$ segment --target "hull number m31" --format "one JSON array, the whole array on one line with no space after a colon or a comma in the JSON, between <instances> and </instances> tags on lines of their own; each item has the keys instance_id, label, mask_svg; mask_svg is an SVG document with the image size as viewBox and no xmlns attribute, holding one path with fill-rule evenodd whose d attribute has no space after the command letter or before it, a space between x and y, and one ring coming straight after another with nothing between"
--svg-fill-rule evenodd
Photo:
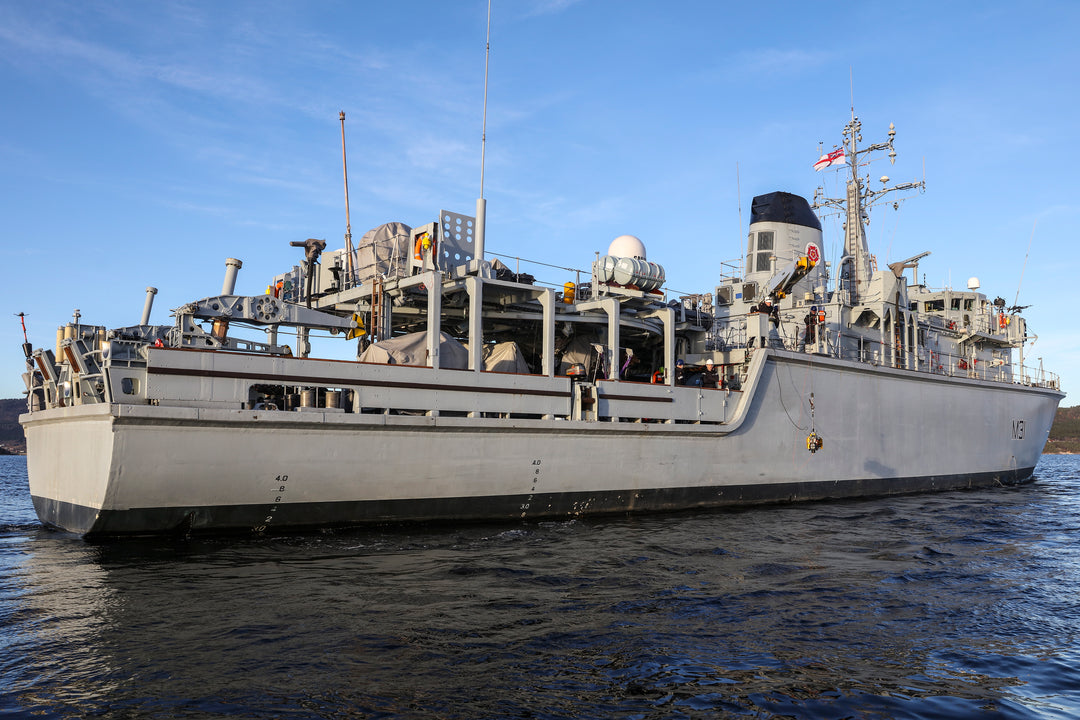
<instances>
[{"instance_id":1,"label":"hull number m31","mask_svg":"<svg viewBox=\"0 0 1080 720\"><path fill-rule=\"evenodd\" d=\"M1015 440L1020 440L1024 439L1025 429L1025 419L1012 420L1012 438Z\"/></svg>"}]
</instances>

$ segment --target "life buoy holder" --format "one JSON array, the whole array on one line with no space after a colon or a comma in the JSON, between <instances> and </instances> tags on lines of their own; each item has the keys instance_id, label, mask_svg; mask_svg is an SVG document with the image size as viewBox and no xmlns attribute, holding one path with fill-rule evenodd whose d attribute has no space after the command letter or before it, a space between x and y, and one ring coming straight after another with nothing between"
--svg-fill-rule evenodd
<instances>
[{"instance_id":1,"label":"life buoy holder","mask_svg":"<svg viewBox=\"0 0 1080 720\"><path fill-rule=\"evenodd\" d=\"M432 257L435 253L436 241L430 234L425 232L417 236L414 246L414 259L417 261L422 261L423 259L424 241L427 240L432 251Z\"/></svg>"},{"instance_id":2,"label":"life buoy holder","mask_svg":"<svg viewBox=\"0 0 1080 720\"><path fill-rule=\"evenodd\" d=\"M819 310L817 314L817 322L822 325L826 319L826 314L824 310Z\"/></svg>"}]
</instances>

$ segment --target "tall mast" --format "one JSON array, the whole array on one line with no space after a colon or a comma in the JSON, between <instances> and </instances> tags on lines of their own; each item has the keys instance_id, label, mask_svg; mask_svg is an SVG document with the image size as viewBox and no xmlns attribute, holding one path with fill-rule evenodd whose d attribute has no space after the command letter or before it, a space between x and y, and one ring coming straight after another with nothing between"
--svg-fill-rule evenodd
<instances>
[{"instance_id":1,"label":"tall mast","mask_svg":"<svg viewBox=\"0 0 1080 720\"><path fill-rule=\"evenodd\" d=\"M872 275L872 265L865 232L865 225L868 221L867 210L880 198L895 191L914 189L925 190L925 181L904 183L874 191L859 176L860 158L879 151L886 151L891 164L895 162L896 154L893 144L896 132L894 125L890 123L887 141L860 148L861 136L861 123L852 106L851 119L843 131L844 160L849 174L846 184L846 196L842 198L826 198L821 187L815 192L813 208L832 207L840 210L844 217L845 244L840 273L841 279L846 275L850 304L858 304L867 291ZM881 176L883 186L889 182L888 176Z\"/></svg>"},{"instance_id":2,"label":"tall mast","mask_svg":"<svg viewBox=\"0 0 1080 720\"><path fill-rule=\"evenodd\" d=\"M348 280L346 287L354 286L356 281L354 266L350 216L349 211L349 200L345 134L345 111L340 111L339 116L341 127L342 149L346 217L345 247L346 253L346 273Z\"/></svg>"},{"instance_id":3,"label":"tall mast","mask_svg":"<svg viewBox=\"0 0 1080 720\"><path fill-rule=\"evenodd\" d=\"M486 216L486 201L484 197L484 178L486 143L486 125L488 82L488 73L490 53L490 34L491 0L488 1L485 58L484 92L481 151L481 162L480 195L476 203L475 254L477 260L484 261L484 252Z\"/></svg>"},{"instance_id":4,"label":"tall mast","mask_svg":"<svg viewBox=\"0 0 1080 720\"><path fill-rule=\"evenodd\" d=\"M870 279L872 271L863 223L862 185L858 175L858 143L861 139L861 122L855 115L852 107L851 121L845 126L843 133L846 158L849 169L849 175L846 185L845 256L852 258L853 275L851 279L854 297L853 302L862 295L866 285Z\"/></svg>"}]
</instances>

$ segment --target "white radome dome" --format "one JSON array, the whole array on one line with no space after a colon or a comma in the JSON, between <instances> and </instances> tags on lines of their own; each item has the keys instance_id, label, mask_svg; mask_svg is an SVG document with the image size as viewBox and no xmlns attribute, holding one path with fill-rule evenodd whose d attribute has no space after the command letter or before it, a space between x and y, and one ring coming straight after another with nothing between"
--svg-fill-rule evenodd
<instances>
[{"instance_id":1,"label":"white radome dome","mask_svg":"<svg viewBox=\"0 0 1080 720\"><path fill-rule=\"evenodd\" d=\"M632 235L621 235L613 240L609 246L607 254L616 257L627 257L643 260L647 260L645 247L640 239Z\"/></svg>"}]
</instances>

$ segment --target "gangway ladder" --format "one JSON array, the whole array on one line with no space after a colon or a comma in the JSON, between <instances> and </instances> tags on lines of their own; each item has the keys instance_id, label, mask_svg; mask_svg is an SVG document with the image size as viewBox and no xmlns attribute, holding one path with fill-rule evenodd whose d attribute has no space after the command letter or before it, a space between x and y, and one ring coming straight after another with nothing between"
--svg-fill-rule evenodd
<instances>
[{"instance_id":1,"label":"gangway ladder","mask_svg":"<svg viewBox=\"0 0 1080 720\"><path fill-rule=\"evenodd\" d=\"M368 327L374 337L370 338L372 342L376 342L384 340L384 327L385 323L384 312L384 301L383 278L377 274L372 281L372 293L370 303L370 319Z\"/></svg>"}]
</instances>

